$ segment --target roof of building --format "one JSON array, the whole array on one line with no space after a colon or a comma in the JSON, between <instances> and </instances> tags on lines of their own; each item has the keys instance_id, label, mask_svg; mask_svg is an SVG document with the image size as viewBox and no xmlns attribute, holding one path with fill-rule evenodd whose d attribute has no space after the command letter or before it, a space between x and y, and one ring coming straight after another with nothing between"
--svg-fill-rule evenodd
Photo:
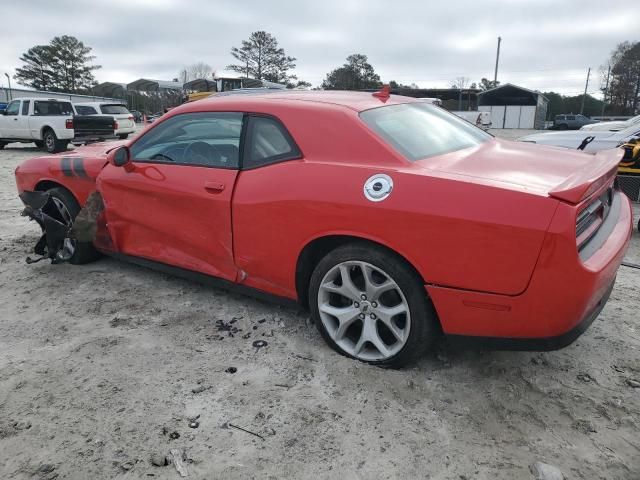
<instances>
[{"instance_id":1,"label":"roof of building","mask_svg":"<svg viewBox=\"0 0 640 480\"><path fill-rule=\"evenodd\" d=\"M170 90L182 90L184 85L180 82L149 79L141 78L126 85L128 90L147 91Z\"/></svg>"},{"instance_id":2,"label":"roof of building","mask_svg":"<svg viewBox=\"0 0 640 480\"><path fill-rule=\"evenodd\" d=\"M95 94L107 96L124 95L126 94L127 84L123 83L111 82L104 82L97 85L92 89Z\"/></svg>"}]
</instances>

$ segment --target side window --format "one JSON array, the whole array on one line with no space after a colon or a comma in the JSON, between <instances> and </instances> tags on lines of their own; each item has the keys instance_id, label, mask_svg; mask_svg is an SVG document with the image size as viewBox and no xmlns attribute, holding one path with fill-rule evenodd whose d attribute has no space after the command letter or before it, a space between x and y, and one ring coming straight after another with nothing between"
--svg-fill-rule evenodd
<instances>
[{"instance_id":1,"label":"side window","mask_svg":"<svg viewBox=\"0 0 640 480\"><path fill-rule=\"evenodd\" d=\"M30 102L31 101L27 100L22 102L22 116L26 116L28 115Z\"/></svg>"},{"instance_id":2,"label":"side window","mask_svg":"<svg viewBox=\"0 0 640 480\"><path fill-rule=\"evenodd\" d=\"M575 116L573 115L569 115L565 117L567 118L565 119L570 120L575 120Z\"/></svg>"},{"instance_id":3,"label":"side window","mask_svg":"<svg viewBox=\"0 0 640 480\"><path fill-rule=\"evenodd\" d=\"M564 120L565 118L565 116L563 115L558 115L557 117L556 115L556 120Z\"/></svg>"},{"instance_id":4,"label":"side window","mask_svg":"<svg viewBox=\"0 0 640 480\"><path fill-rule=\"evenodd\" d=\"M243 113L227 112L203 112L177 115L166 120L151 129L134 143L131 147L131 154L134 161L176 164L223 168L237 168L239 163L239 151L243 117Z\"/></svg>"},{"instance_id":5,"label":"side window","mask_svg":"<svg viewBox=\"0 0 640 480\"><path fill-rule=\"evenodd\" d=\"M273 163L302 157L301 153L293 140L282 124L274 118L259 116L250 116L249 120L247 134L247 145L246 152L243 158L243 169L249 169Z\"/></svg>"},{"instance_id":6,"label":"side window","mask_svg":"<svg viewBox=\"0 0 640 480\"><path fill-rule=\"evenodd\" d=\"M18 115L20 107L20 100L16 100L9 103L6 109L6 115L8 115L13 116Z\"/></svg>"}]
</instances>

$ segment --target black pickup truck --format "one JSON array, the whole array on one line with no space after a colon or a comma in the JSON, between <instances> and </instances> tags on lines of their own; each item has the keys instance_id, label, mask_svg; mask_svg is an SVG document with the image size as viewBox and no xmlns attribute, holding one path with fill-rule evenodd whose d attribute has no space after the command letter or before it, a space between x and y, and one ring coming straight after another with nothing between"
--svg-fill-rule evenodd
<instances>
[{"instance_id":1,"label":"black pickup truck","mask_svg":"<svg viewBox=\"0 0 640 480\"><path fill-rule=\"evenodd\" d=\"M73 115L73 127L75 135L71 142L75 145L108 139L116 138L115 131L117 127L117 123L114 117L90 115Z\"/></svg>"}]
</instances>

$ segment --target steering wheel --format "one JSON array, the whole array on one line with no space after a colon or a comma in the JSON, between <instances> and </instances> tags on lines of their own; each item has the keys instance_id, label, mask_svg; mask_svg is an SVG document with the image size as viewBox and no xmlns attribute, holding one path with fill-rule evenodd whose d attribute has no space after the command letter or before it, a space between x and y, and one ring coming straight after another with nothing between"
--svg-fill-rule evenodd
<instances>
[{"instance_id":1,"label":"steering wheel","mask_svg":"<svg viewBox=\"0 0 640 480\"><path fill-rule=\"evenodd\" d=\"M164 154L160 153L156 153L150 158L153 160L166 160L172 162L176 161L172 158Z\"/></svg>"},{"instance_id":2,"label":"steering wheel","mask_svg":"<svg viewBox=\"0 0 640 480\"><path fill-rule=\"evenodd\" d=\"M222 155L216 147L203 141L197 141L188 145L185 149L183 155L183 162L192 164L205 165L210 165L220 163L222 159Z\"/></svg>"}]
</instances>

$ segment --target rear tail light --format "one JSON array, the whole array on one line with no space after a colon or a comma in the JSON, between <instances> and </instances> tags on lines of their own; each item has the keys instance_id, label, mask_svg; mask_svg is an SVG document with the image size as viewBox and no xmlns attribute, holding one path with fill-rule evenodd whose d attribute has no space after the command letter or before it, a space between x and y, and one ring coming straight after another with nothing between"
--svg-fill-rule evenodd
<instances>
[{"instance_id":1,"label":"rear tail light","mask_svg":"<svg viewBox=\"0 0 640 480\"><path fill-rule=\"evenodd\" d=\"M73 123L73 119L67 119L65 123L65 128L68 129L72 129L74 128Z\"/></svg>"},{"instance_id":2,"label":"rear tail light","mask_svg":"<svg viewBox=\"0 0 640 480\"><path fill-rule=\"evenodd\" d=\"M576 221L576 237L579 250L592 238L604 221L611 207L613 196L613 187L609 187L606 191L587 205L578 215Z\"/></svg>"},{"instance_id":3,"label":"rear tail light","mask_svg":"<svg viewBox=\"0 0 640 480\"><path fill-rule=\"evenodd\" d=\"M119 126L118 122L116 121L114 121L113 129L116 130L118 130Z\"/></svg>"},{"instance_id":4,"label":"rear tail light","mask_svg":"<svg viewBox=\"0 0 640 480\"><path fill-rule=\"evenodd\" d=\"M134 117L133 116L129 116L128 119L128 120L133 121L134 121Z\"/></svg>"}]
</instances>

